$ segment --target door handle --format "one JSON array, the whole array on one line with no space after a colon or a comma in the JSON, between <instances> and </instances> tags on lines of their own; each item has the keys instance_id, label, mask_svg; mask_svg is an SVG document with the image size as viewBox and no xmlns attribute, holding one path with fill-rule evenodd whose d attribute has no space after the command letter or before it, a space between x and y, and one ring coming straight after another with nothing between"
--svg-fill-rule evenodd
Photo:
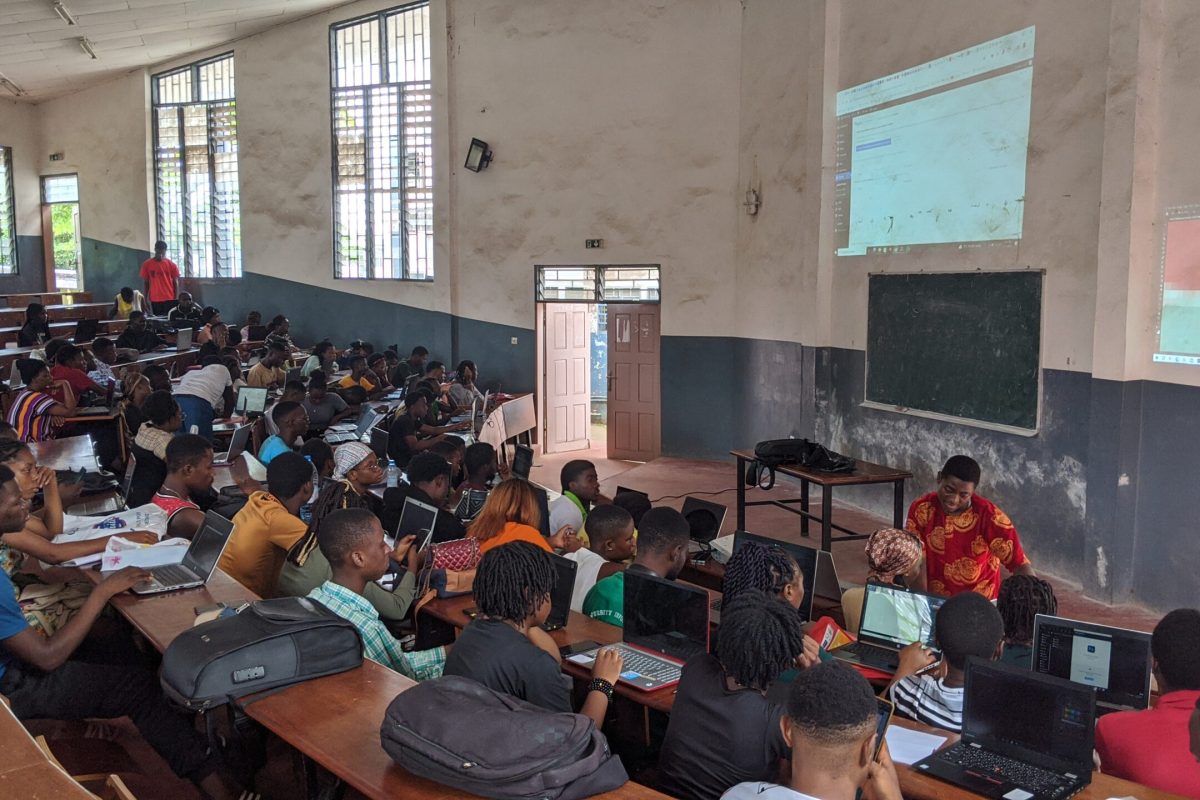
<instances>
[{"instance_id":1,"label":"door handle","mask_svg":"<svg viewBox=\"0 0 1200 800\"><path fill-rule=\"evenodd\" d=\"M610 370L607 375L607 391L611 392L612 388L613 376L614 378L613 374Z\"/></svg>"}]
</instances>

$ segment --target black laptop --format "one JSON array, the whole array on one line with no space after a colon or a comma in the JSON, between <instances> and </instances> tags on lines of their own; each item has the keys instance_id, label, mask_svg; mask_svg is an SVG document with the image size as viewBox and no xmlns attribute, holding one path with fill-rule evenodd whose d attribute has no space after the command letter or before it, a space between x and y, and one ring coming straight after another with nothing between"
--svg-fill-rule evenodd
<instances>
[{"instance_id":1,"label":"black laptop","mask_svg":"<svg viewBox=\"0 0 1200 800\"><path fill-rule=\"evenodd\" d=\"M1096 693L1097 713L1101 715L1114 711L1147 709L1150 701L1152 668L1151 637L1149 633L1038 614L1034 623L1032 667L1034 671L1070 680L1092 688Z\"/></svg>"},{"instance_id":2,"label":"black laptop","mask_svg":"<svg viewBox=\"0 0 1200 800\"><path fill-rule=\"evenodd\" d=\"M912 765L914 769L977 794L998 800L1065 800L1090 784L1093 766L1095 694L1090 687L1013 666L971 657L967 662L961 741Z\"/></svg>"},{"instance_id":3,"label":"black laptop","mask_svg":"<svg viewBox=\"0 0 1200 800\"><path fill-rule=\"evenodd\" d=\"M534 453L532 448L526 445L516 444L511 466L511 472L514 477L528 481L533 462Z\"/></svg>"},{"instance_id":4,"label":"black laptop","mask_svg":"<svg viewBox=\"0 0 1200 800\"><path fill-rule=\"evenodd\" d=\"M77 322L73 340L74 344L80 344L94 341L98 332L99 324L99 320L93 319L85 319Z\"/></svg>"},{"instance_id":5,"label":"black laptop","mask_svg":"<svg viewBox=\"0 0 1200 800\"><path fill-rule=\"evenodd\" d=\"M554 589L551 594L551 609L542 628L548 632L562 628L567 624L578 564L573 560L557 555L551 555L556 574L556 580Z\"/></svg>"},{"instance_id":6,"label":"black laptop","mask_svg":"<svg viewBox=\"0 0 1200 800\"><path fill-rule=\"evenodd\" d=\"M719 504L689 496L684 499L681 513L689 523L691 540L703 544L707 544L717 537L727 513L727 507Z\"/></svg>"}]
</instances>

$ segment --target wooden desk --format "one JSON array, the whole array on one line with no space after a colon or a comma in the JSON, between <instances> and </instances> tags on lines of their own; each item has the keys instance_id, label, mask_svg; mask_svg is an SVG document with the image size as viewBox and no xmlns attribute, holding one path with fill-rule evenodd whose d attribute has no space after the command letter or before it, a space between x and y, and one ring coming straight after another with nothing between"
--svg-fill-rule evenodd
<instances>
[{"instance_id":1,"label":"wooden desk","mask_svg":"<svg viewBox=\"0 0 1200 800\"><path fill-rule=\"evenodd\" d=\"M77 321L83 319L105 319L112 306L112 302L106 303L86 303L54 304L45 306L49 321L53 322L64 321ZM25 324L25 307L19 308L0 309L0 326L21 326Z\"/></svg>"},{"instance_id":2,"label":"wooden desk","mask_svg":"<svg viewBox=\"0 0 1200 800\"><path fill-rule=\"evenodd\" d=\"M0 797L28 800L94 800L94 796L50 760L5 703L0 703Z\"/></svg>"},{"instance_id":3,"label":"wooden desk","mask_svg":"<svg viewBox=\"0 0 1200 800\"><path fill-rule=\"evenodd\" d=\"M249 697L239 703L250 717L364 796L373 800L391 800L395 798L430 800L449 800L471 796L409 773L396 765L381 747L379 733L387 707L395 696L415 685L413 681L367 659L359 669L306 682L276 693ZM666 797L648 788L631 782L617 790L597 796L606 800L636 800Z\"/></svg>"},{"instance_id":4,"label":"wooden desk","mask_svg":"<svg viewBox=\"0 0 1200 800\"><path fill-rule=\"evenodd\" d=\"M100 470L93 440L89 434L39 442L30 443L30 448L37 463L41 466L48 467L57 471L86 471L95 472Z\"/></svg>"},{"instance_id":5,"label":"wooden desk","mask_svg":"<svg viewBox=\"0 0 1200 800\"><path fill-rule=\"evenodd\" d=\"M123 593L111 599L110 604L130 622L159 652L163 652L179 633L192 627L196 617L195 608L222 602L231 608L260 599L218 568L213 573L205 587L142 597L129 593ZM82 572L93 584L98 584L105 576L97 570L87 569Z\"/></svg>"},{"instance_id":6,"label":"wooden desk","mask_svg":"<svg viewBox=\"0 0 1200 800\"><path fill-rule=\"evenodd\" d=\"M745 509L750 506L773 505L801 517L801 536L809 537L809 519L821 522L821 549L829 551L833 541L848 541L866 539L870 534L854 531L832 522L833 487L838 486L853 486L890 483L893 487L894 501L893 526L899 528L904 526L904 482L913 476L908 472L859 460L853 473L845 474L826 473L795 466L786 465L774 468L776 474L795 478L801 481L801 497L797 499L747 501L745 479L747 464L756 460L753 451L736 450L730 452L737 460L736 480L737 488L737 530L746 530ZM820 517L810 512L809 493L811 484L822 487L822 508ZM846 535L834 538L831 533L834 528Z\"/></svg>"},{"instance_id":7,"label":"wooden desk","mask_svg":"<svg viewBox=\"0 0 1200 800\"><path fill-rule=\"evenodd\" d=\"M64 304L64 300L68 304L84 304L92 302L92 293L88 291L63 291L59 292L29 293L0 294L0 300L4 301L7 306L14 308L23 308L31 303L39 303L47 305Z\"/></svg>"}]
</instances>

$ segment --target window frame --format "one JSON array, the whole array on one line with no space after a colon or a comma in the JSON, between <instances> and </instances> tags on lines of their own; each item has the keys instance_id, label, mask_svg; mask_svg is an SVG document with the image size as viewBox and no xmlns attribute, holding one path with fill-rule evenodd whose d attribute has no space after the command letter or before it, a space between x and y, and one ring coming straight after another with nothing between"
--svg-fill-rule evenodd
<instances>
[{"instance_id":1,"label":"window frame","mask_svg":"<svg viewBox=\"0 0 1200 800\"><path fill-rule=\"evenodd\" d=\"M203 105L205 109L206 138L208 142L209 222L213 252L213 272L217 270L218 215L212 209L216 195L216 170L215 153L209 136L212 130L213 106L229 104L232 108L236 122L237 116L235 51L231 50L158 73L150 75L152 144L151 167L155 204L155 235L158 240L165 240L163 223L159 213L162 203L158 173L160 139L159 134L158 114L165 109L173 110L177 115L181 145L182 179L181 202L183 213L183 252L180 256L181 279L212 281L240 281L245 272L239 246L237 260L238 275L191 275L191 248L188 223L191 213L189 193L186 188L187 174L186 146L183 142L184 132L184 109L189 106ZM200 71L203 67L227 59L231 60L234 67L234 92L232 98L219 100L200 100ZM191 85L191 99L183 102L160 103L159 80L184 73L190 73ZM238 204L237 215L240 229L240 163L238 163ZM240 162L240 141L235 159Z\"/></svg>"},{"instance_id":2,"label":"window frame","mask_svg":"<svg viewBox=\"0 0 1200 800\"><path fill-rule=\"evenodd\" d=\"M416 0L332 23L328 28L330 81L331 193L332 273L335 280L360 281L394 281L414 283L433 283L436 279L436 266L433 261L434 247L429 248L427 276L414 275L410 265L410 251L405 233L401 232L402 254L401 275L375 277L374 200L372 195L371 136L371 94L373 90L391 87L398 87L396 129L401 142L399 170L403 174L406 151L405 146L404 86L427 81L390 81L390 54L388 38L388 19L423 7L431 8L431 0ZM358 90L363 92L364 139L363 187L366 252L366 275L358 276L340 274L338 233L339 193L338 131L337 126L338 92ZM340 31L373 21L379 33L379 82L349 86L337 86L338 60L337 36ZM436 172L432 159L433 142L431 137L430 187L430 230L432 226L434 195L432 175ZM431 52L429 74L430 108L433 104L432 56ZM401 209L405 206L407 190L400 179ZM432 28L427 28L424 35L431 36Z\"/></svg>"},{"instance_id":3,"label":"window frame","mask_svg":"<svg viewBox=\"0 0 1200 800\"><path fill-rule=\"evenodd\" d=\"M7 202L10 213L10 221L11 229L8 233L11 241L10 250L11 270L0 268L0 277L16 276L20 274L20 262L17 225L17 211L15 195L15 177L13 173L12 145L0 145L0 159L3 163L6 178L5 185L0 186L0 190L7 198Z\"/></svg>"},{"instance_id":4,"label":"window frame","mask_svg":"<svg viewBox=\"0 0 1200 800\"><path fill-rule=\"evenodd\" d=\"M536 303L582 303L592 305L610 305L635 304L662 305L662 271L661 264L561 264L559 265L536 265L534 275L534 295ZM611 270L643 270L653 273L653 279L656 283L657 296L653 298L624 298L607 296L606 281L606 273ZM593 270L591 297L561 298L545 296L544 273L549 270L572 270L570 269Z\"/></svg>"}]
</instances>

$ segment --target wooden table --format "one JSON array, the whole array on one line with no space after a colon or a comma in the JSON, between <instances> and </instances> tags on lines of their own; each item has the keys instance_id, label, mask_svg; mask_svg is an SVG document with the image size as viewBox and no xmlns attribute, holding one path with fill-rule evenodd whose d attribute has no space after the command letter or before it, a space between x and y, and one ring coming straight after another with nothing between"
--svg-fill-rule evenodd
<instances>
[{"instance_id":1,"label":"wooden table","mask_svg":"<svg viewBox=\"0 0 1200 800\"><path fill-rule=\"evenodd\" d=\"M112 307L112 302L106 303L78 303L45 305L49 321L76 321L84 319L106 319ZM25 307L20 308L0 309L0 326L21 326L25 324Z\"/></svg>"},{"instance_id":2,"label":"wooden table","mask_svg":"<svg viewBox=\"0 0 1200 800\"><path fill-rule=\"evenodd\" d=\"M48 467L57 471L98 471L99 465L91 435L82 435L31 443L29 446L39 466Z\"/></svg>"},{"instance_id":3,"label":"wooden table","mask_svg":"<svg viewBox=\"0 0 1200 800\"><path fill-rule=\"evenodd\" d=\"M63 304L66 299L68 304L75 303L92 303L92 293L88 291L74 291L66 290L57 292L27 293L0 294L0 300L4 301L7 306L15 308L23 308L31 303L39 303L47 305L56 304Z\"/></svg>"},{"instance_id":4,"label":"wooden table","mask_svg":"<svg viewBox=\"0 0 1200 800\"><path fill-rule=\"evenodd\" d=\"M756 460L752 450L736 450L730 452L737 460L736 482L737 486L737 530L746 530L745 509L750 506L773 505L801 517L801 536L809 536L809 520L818 520L821 524L821 549L829 551L832 542L866 539L870 534L855 531L834 523L832 519L833 487L855 486L875 484L892 484L894 505L893 526L899 528L904 526L904 482L913 475L909 472L858 460L854 472L846 474L827 473L790 465L777 466L774 473L798 479L801 483L801 497L797 499L776 499L747 502L745 478L747 464ZM811 484L822 488L822 508L820 517L810 511L809 493ZM846 534L834 538L831 533L834 528Z\"/></svg>"},{"instance_id":5,"label":"wooden table","mask_svg":"<svg viewBox=\"0 0 1200 800\"><path fill-rule=\"evenodd\" d=\"M20 798L24 800L94 800L94 796L51 761L12 712L6 703L0 703L0 798Z\"/></svg>"},{"instance_id":6,"label":"wooden table","mask_svg":"<svg viewBox=\"0 0 1200 800\"><path fill-rule=\"evenodd\" d=\"M395 764L382 748L379 733L387 707L395 696L415 685L414 681L366 659L360 668L293 686L277 693L248 697L239 703L250 717L364 796L373 800L391 800L395 798L430 800L449 800L472 796L410 773ZM618 790L596 796L605 800L648 800L666 796L630 781Z\"/></svg>"}]
</instances>

